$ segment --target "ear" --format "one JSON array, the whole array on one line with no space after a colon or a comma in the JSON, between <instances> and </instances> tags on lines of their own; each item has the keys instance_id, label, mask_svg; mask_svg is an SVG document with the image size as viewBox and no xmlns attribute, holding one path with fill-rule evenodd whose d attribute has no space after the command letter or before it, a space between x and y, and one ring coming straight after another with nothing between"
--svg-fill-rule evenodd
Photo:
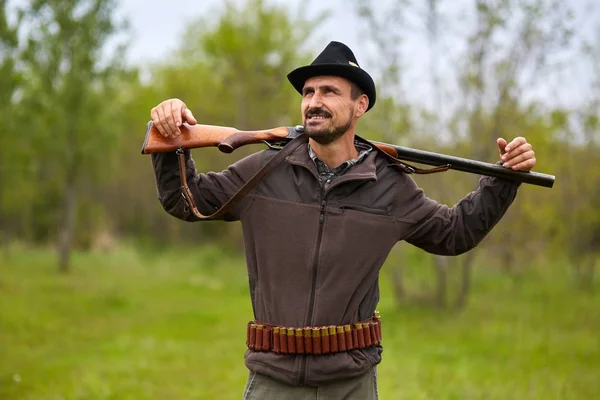
<instances>
[{"instance_id":1,"label":"ear","mask_svg":"<svg viewBox=\"0 0 600 400\"><path fill-rule=\"evenodd\" d=\"M368 107L369 103L369 100L367 95L365 94L361 94L357 100L356 102L355 109L355 116L358 118L362 116L366 111Z\"/></svg>"}]
</instances>

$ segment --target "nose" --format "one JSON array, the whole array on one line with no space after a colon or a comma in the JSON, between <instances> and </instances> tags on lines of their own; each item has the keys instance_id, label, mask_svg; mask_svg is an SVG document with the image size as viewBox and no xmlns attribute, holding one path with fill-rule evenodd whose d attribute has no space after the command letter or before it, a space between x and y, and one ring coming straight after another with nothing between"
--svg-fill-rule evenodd
<instances>
[{"instance_id":1,"label":"nose","mask_svg":"<svg viewBox=\"0 0 600 400\"><path fill-rule=\"evenodd\" d=\"M322 98L320 94L318 93L314 93L311 97L309 104L309 108L312 109L321 108L323 105Z\"/></svg>"}]
</instances>

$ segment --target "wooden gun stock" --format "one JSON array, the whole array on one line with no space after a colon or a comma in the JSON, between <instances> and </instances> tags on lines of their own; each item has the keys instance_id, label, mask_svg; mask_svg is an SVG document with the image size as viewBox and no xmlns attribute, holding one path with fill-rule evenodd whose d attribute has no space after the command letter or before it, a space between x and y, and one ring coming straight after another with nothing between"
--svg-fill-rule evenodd
<instances>
[{"instance_id":1,"label":"wooden gun stock","mask_svg":"<svg viewBox=\"0 0 600 400\"><path fill-rule=\"evenodd\" d=\"M175 138L164 138L155 127L149 121L142 149L142 154L148 154L164 152L171 152L181 149L191 149L205 147L218 147L223 153L230 153L241 146L263 142L268 143L284 143L293 139L303 132L302 127L280 127L272 129L255 131L243 131L230 127L207 125L193 125L183 124L180 128L182 133ZM551 188L555 180L555 176L535 172L517 171L494 164L436 153L419 150L385 143L371 141L372 144L395 159L414 162L439 167L515 181Z\"/></svg>"},{"instance_id":2,"label":"wooden gun stock","mask_svg":"<svg viewBox=\"0 0 600 400\"><path fill-rule=\"evenodd\" d=\"M181 134L174 138L165 138L151 122L148 122L146 134L142 148L142 154L148 154L166 152L173 152L180 148L186 150L205 147L218 147L223 153L230 153L241 146L268 141L282 141L289 140L298 135L293 128L284 127L280 127L268 130L252 131L242 131L232 127L228 127L208 125L189 125L185 123L180 127Z\"/></svg>"}]
</instances>

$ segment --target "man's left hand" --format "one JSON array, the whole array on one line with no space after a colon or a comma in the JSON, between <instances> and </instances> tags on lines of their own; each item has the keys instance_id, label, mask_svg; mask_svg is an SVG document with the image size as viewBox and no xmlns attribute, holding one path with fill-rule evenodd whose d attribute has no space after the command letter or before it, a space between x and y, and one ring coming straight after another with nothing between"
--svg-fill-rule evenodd
<instances>
[{"instance_id":1,"label":"man's left hand","mask_svg":"<svg viewBox=\"0 0 600 400\"><path fill-rule=\"evenodd\" d=\"M528 143L526 139L522 137L517 137L509 143L503 138L498 138L497 141L501 159L504 167L514 169L512 170L530 171L535 166L536 162L535 154L530 143Z\"/></svg>"}]
</instances>

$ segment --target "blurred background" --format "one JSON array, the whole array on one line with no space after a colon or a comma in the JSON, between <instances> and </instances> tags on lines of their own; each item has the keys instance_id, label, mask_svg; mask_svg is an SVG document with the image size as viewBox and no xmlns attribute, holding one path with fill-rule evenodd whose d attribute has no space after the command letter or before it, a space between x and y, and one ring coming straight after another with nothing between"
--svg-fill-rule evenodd
<instances>
[{"instance_id":1,"label":"blurred background","mask_svg":"<svg viewBox=\"0 0 600 400\"><path fill-rule=\"evenodd\" d=\"M252 318L239 223L185 223L167 215L159 205L149 157L139 154L151 108L167 98L182 98L201 123L248 129L263 129L300 123L300 98L285 78L289 71L312 60L332 39L347 43L378 84L378 105L360 121L357 132L365 138L496 163L496 137L525 136L537 152L537 171L557 176L553 189L522 185L510 211L478 248L460 257L435 257L400 242L381 271L384 359L379 368L381 399L595 399L600 397L600 161L600 4L590 0L394 0L274 1L0 0L0 399L241 399L247 375L243 360L246 321ZM476 187L478 176L453 171L413 177L429 196L450 206ZM199 172L216 171L265 146L253 144L226 156L214 148L193 151Z\"/></svg>"}]
</instances>

